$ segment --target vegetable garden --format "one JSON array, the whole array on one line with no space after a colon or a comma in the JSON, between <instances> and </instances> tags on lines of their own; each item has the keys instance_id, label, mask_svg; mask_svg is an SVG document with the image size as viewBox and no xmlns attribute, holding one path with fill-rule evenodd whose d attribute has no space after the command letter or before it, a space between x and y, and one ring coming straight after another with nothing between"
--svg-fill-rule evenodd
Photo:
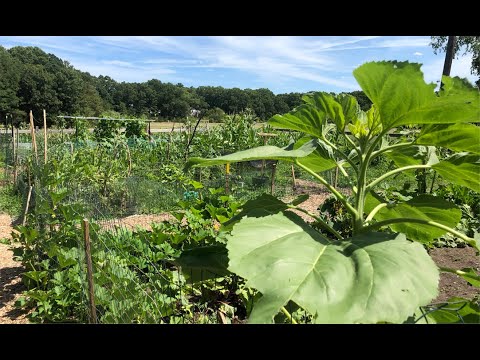
<instances>
[{"instance_id":1,"label":"vegetable garden","mask_svg":"<svg viewBox=\"0 0 480 360\"><path fill-rule=\"evenodd\" d=\"M478 90L456 78L443 77L443 88L436 93L434 84L425 84L419 65L405 62L370 62L353 71L358 84L374 104L368 111L361 111L354 96L343 94L313 93L303 97L303 104L286 114L273 116L260 130L247 112L231 116L215 129L162 133L147 137L142 122L124 124L125 129L107 122L99 123L92 135L81 120L76 125L76 134L51 134L47 137L1 134L4 186L19 203L17 225L11 242L16 258L25 268L22 278L27 289L16 305L29 311L30 322L173 323L395 323L480 322L479 296L464 299L457 296L442 304L431 304L438 294L440 272L455 273L475 288L480 286L478 268L456 268L438 267L427 252L436 246L467 246L479 252L480 226L480 99ZM329 196L313 210L304 207L310 196L294 190L298 182L312 184ZM125 228L123 218L140 214L157 214L157 221L146 227Z\"/></svg>"}]
</instances>

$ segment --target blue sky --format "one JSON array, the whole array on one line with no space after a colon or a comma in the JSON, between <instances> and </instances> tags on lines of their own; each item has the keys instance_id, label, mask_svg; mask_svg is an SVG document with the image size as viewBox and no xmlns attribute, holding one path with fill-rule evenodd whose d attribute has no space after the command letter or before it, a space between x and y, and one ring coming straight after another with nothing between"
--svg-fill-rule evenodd
<instances>
[{"instance_id":1,"label":"blue sky","mask_svg":"<svg viewBox=\"0 0 480 360\"><path fill-rule=\"evenodd\" d=\"M181 83L188 87L205 85L246 88L268 88L275 93L317 91L330 91L337 92L359 90L351 71L364 62L376 60L405 60L422 63L425 80L429 82L437 82L441 75L445 53L433 55L429 36L337 36L318 37L278 36L179 36L175 37L139 36L0 36L0 45L9 48L13 46L36 46L69 62L76 68L96 76L107 75L118 81L142 82L155 78L164 82ZM478 78L470 74L471 55L459 55L452 64L452 75L466 77L472 82Z\"/></svg>"}]
</instances>

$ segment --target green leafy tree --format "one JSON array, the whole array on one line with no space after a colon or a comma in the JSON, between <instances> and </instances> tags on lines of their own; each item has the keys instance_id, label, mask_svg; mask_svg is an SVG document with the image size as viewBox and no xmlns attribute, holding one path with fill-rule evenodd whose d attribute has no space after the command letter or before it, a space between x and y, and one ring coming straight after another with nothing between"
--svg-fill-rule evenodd
<instances>
[{"instance_id":1,"label":"green leafy tree","mask_svg":"<svg viewBox=\"0 0 480 360\"><path fill-rule=\"evenodd\" d=\"M20 99L18 98L17 93L19 87L20 73L20 64L11 56L7 50L0 46L0 117L5 118L6 114L10 114L18 107Z\"/></svg>"},{"instance_id":2,"label":"green leafy tree","mask_svg":"<svg viewBox=\"0 0 480 360\"><path fill-rule=\"evenodd\" d=\"M302 104L302 98L303 94L302 93L292 92L293 93L284 94L280 94L276 95L276 98L279 99L288 106L288 110L284 112L287 112ZM275 112L278 113L282 113L278 107Z\"/></svg>"},{"instance_id":3,"label":"green leafy tree","mask_svg":"<svg viewBox=\"0 0 480 360\"><path fill-rule=\"evenodd\" d=\"M275 95L268 89L263 88L254 90L248 89L244 90L248 93L250 99L249 100L248 107L251 108L260 119L267 119L272 116L276 113L275 108Z\"/></svg>"},{"instance_id":4,"label":"green leafy tree","mask_svg":"<svg viewBox=\"0 0 480 360\"><path fill-rule=\"evenodd\" d=\"M22 68L22 73L19 84L19 89L17 93L21 100L19 108L27 113L32 109L34 116L36 125L41 125L43 121L42 113L44 108L48 114L58 114L60 111L62 103L58 96L53 84L55 80L53 75L48 73L41 65L26 64ZM52 120L51 115L47 119Z\"/></svg>"},{"instance_id":5,"label":"green leafy tree","mask_svg":"<svg viewBox=\"0 0 480 360\"><path fill-rule=\"evenodd\" d=\"M77 102L77 112L85 116L94 116L98 117L105 109L103 101L94 85L88 82L83 82L81 92Z\"/></svg>"},{"instance_id":6,"label":"green leafy tree","mask_svg":"<svg viewBox=\"0 0 480 360\"><path fill-rule=\"evenodd\" d=\"M468 53L472 53L471 73L480 76L480 36L457 36L455 45L454 50L454 54L458 54L461 48L464 47L464 54ZM446 51L448 39L448 36L432 36L430 45L433 47L435 55L436 54L441 51ZM480 77L477 82L477 86L480 86Z\"/></svg>"},{"instance_id":7,"label":"green leafy tree","mask_svg":"<svg viewBox=\"0 0 480 360\"><path fill-rule=\"evenodd\" d=\"M216 107L212 109L211 109L206 112L204 117L210 121L219 123L224 121L226 116L225 112L221 109L217 107Z\"/></svg>"}]
</instances>

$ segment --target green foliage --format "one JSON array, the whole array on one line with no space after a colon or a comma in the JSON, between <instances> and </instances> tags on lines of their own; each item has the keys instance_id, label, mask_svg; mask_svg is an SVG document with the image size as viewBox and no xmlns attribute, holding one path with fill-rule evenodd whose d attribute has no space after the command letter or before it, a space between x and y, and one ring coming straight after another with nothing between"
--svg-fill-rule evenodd
<instances>
[{"instance_id":1,"label":"green foliage","mask_svg":"<svg viewBox=\"0 0 480 360\"><path fill-rule=\"evenodd\" d=\"M21 206L22 202L21 195L10 185L5 185L0 187L0 213L6 213L10 215L15 218L15 217L20 216L21 210L22 212Z\"/></svg>"},{"instance_id":2,"label":"green foliage","mask_svg":"<svg viewBox=\"0 0 480 360\"><path fill-rule=\"evenodd\" d=\"M387 206L378 211L375 218L380 221L391 219L405 218L423 219L427 223L431 221L439 223L451 228L454 228L459 222L462 214L460 209L452 203L437 197L426 195L419 195L407 201L403 201L398 204L389 201ZM408 238L422 242L428 243L437 238L445 234L448 230L439 228L433 228L429 225L424 225L416 223L398 223L388 225L393 231L406 234ZM365 210L368 214L377 206L382 203L388 203L383 199L375 194L368 194L365 203Z\"/></svg>"},{"instance_id":3,"label":"green foliage","mask_svg":"<svg viewBox=\"0 0 480 360\"><path fill-rule=\"evenodd\" d=\"M134 137L145 137L146 135L146 122L139 120L131 120L126 122L125 127L125 135L127 138Z\"/></svg>"},{"instance_id":4,"label":"green foliage","mask_svg":"<svg viewBox=\"0 0 480 360\"><path fill-rule=\"evenodd\" d=\"M444 125L437 125L423 128L420 135L416 140L416 144L438 146L457 151L467 151L476 154L480 154L480 143L478 140L480 137L480 127L472 124L448 124Z\"/></svg>"},{"instance_id":5,"label":"green foliage","mask_svg":"<svg viewBox=\"0 0 480 360\"><path fill-rule=\"evenodd\" d=\"M119 120L105 120L103 119L98 121L95 125L93 134L97 141L105 140L113 138L119 135L121 129L124 125L124 122ZM101 117L104 118L118 119L122 116L116 112L106 112L108 113L103 113Z\"/></svg>"},{"instance_id":6,"label":"green foliage","mask_svg":"<svg viewBox=\"0 0 480 360\"><path fill-rule=\"evenodd\" d=\"M89 125L87 121L79 119L75 119L75 137L77 141L80 140L84 141L88 139L90 135L88 127L89 127Z\"/></svg>"},{"instance_id":7,"label":"green foliage","mask_svg":"<svg viewBox=\"0 0 480 360\"><path fill-rule=\"evenodd\" d=\"M260 218L246 218L235 226L227 244L230 259L229 270L248 279L247 284L259 290L263 295L254 308L250 318L251 322L269 323L287 301L292 300L313 315L317 323L367 323L380 321L401 322L416 309L416 302L425 303L437 295L438 272L434 264L421 245L408 242L403 235L391 235L376 233L357 236L339 243L333 243L307 227L293 214L276 214ZM396 277L389 271L394 263ZM417 268L419 272L412 273L409 269L413 266Z\"/></svg>"},{"instance_id":8,"label":"green foliage","mask_svg":"<svg viewBox=\"0 0 480 360\"><path fill-rule=\"evenodd\" d=\"M141 229L133 231L118 229L112 232L103 230L94 222L90 221L91 253L94 271L94 291L99 323L161 323L175 321L175 316L179 316L183 322L216 322L216 318L208 317L199 321L198 314L203 309L212 312L228 310L229 319L233 318L237 306L242 310L243 305L227 298L243 283L230 277L218 278L219 273L214 272L214 282L207 282L202 270L197 277L194 265L184 277L173 265L179 257L188 261L188 253L209 245L225 247L217 241L219 220L228 220L236 210L239 204L221 190L209 189L207 195L180 202L184 210L175 214L176 220L153 224L151 232ZM69 190L61 191L49 191L35 198L35 215L28 217L28 226L16 226L14 255L27 269L22 278L27 290L17 302L17 306L32 308L30 319L34 322L87 322L87 300L85 259L81 223L87 209L67 202ZM51 172L40 171L38 176L48 188L58 187L65 178L47 175ZM198 189L202 188L199 183L192 183ZM197 280L198 284L186 286ZM231 302L235 307L225 302Z\"/></svg>"},{"instance_id":9,"label":"green foliage","mask_svg":"<svg viewBox=\"0 0 480 360\"><path fill-rule=\"evenodd\" d=\"M370 62L361 66L354 71L354 75L362 88L378 110L380 121L384 127L392 128L399 125L418 124L436 124L474 122L480 122L478 106L478 91L472 87L467 87L460 83L458 78L453 79L455 83L454 91L450 91L447 87L437 96L434 92L435 84L426 84L423 79L423 75L419 69L421 65L405 62ZM377 83L382 83L384 87L378 88ZM403 100L407 98L412 100L408 102Z\"/></svg>"},{"instance_id":10,"label":"green foliage","mask_svg":"<svg viewBox=\"0 0 480 360\"><path fill-rule=\"evenodd\" d=\"M359 105L361 110L366 111L368 111L371 107L372 103L370 99L367 97L363 91L355 91L348 93L353 96L354 96L357 101L358 105Z\"/></svg>"},{"instance_id":11,"label":"green foliage","mask_svg":"<svg viewBox=\"0 0 480 360\"><path fill-rule=\"evenodd\" d=\"M480 155L476 154L471 154L464 152L460 153L454 154L448 158L432 166L441 176L452 183L470 188L476 192L480 192L479 173L480 175Z\"/></svg>"},{"instance_id":12,"label":"green foliage","mask_svg":"<svg viewBox=\"0 0 480 360\"><path fill-rule=\"evenodd\" d=\"M464 47L464 54L468 53L472 53L472 59L471 70L473 74L480 75L480 36L457 36L454 50L454 54L458 53L461 48ZM448 36L432 36L431 38L432 42L429 44L433 47L435 55L440 51L445 51L447 43Z\"/></svg>"},{"instance_id":13,"label":"green foliage","mask_svg":"<svg viewBox=\"0 0 480 360\"><path fill-rule=\"evenodd\" d=\"M337 200L335 196L329 196L322 204L319 209L321 215L325 222L344 237L348 237L352 235L352 217L341 201ZM328 236L328 232L323 231L323 233ZM317 226L320 228L319 230L321 231L321 226Z\"/></svg>"},{"instance_id":14,"label":"green foliage","mask_svg":"<svg viewBox=\"0 0 480 360\"><path fill-rule=\"evenodd\" d=\"M227 240L230 271L247 279L247 284L260 292L263 296L256 302L250 317L251 322L272 322L280 311L291 318L285 307L292 302L307 311L316 322L336 323L353 322L403 322L419 307L428 304L437 294L438 270L421 245L412 241L418 241L431 245L434 239L448 232L479 249L474 239L454 229L461 220L461 211L451 202L427 195L404 196L399 191L396 204L375 196L374 189L386 179L408 170L434 169L444 178L478 191L480 184L477 156L469 153L450 153L439 161L434 144L428 147L415 145L415 131L398 140L387 137L401 125L423 125L419 143L446 143L428 137L429 131L438 131L438 125L480 122L478 109L479 93L470 86L457 79L444 78L445 88L438 94L434 93L435 84L425 84L419 64L383 61L367 63L356 69L353 74L373 104L369 111L362 111L353 97L321 93L304 96L305 103L288 114L275 116L269 121L272 126L304 132L313 138L301 146L305 139L285 148L260 147L212 159L192 158L188 165L205 166L263 158L269 158L292 162L322 183L342 205L337 207L350 215L341 221L351 225L342 229L313 214L316 223L313 227L288 211L289 207L272 199L258 199L245 205L243 211L233 219L233 229ZM332 165L338 168L351 187L352 198L345 196L328 183L321 173ZM368 175L373 161L385 153L392 159L394 168L374 178ZM331 141L340 137L345 140L346 150ZM453 146L471 148L469 144L458 141ZM322 213L333 211L326 207ZM348 128L353 135L345 133Z\"/></svg>"},{"instance_id":15,"label":"green foliage","mask_svg":"<svg viewBox=\"0 0 480 360\"><path fill-rule=\"evenodd\" d=\"M263 146L249 150L245 150L234 154L227 155L213 159L191 158L187 164L187 168L193 166L206 166L226 164L226 163L244 161L249 161L261 159L280 160L288 160L292 162L297 158L305 157L306 156L314 151L316 147L316 140L311 140L296 150L287 150L273 146Z\"/></svg>"},{"instance_id":16,"label":"green foliage","mask_svg":"<svg viewBox=\"0 0 480 360\"><path fill-rule=\"evenodd\" d=\"M79 114L83 116L100 116L104 111L112 110L123 114L127 117L141 117L145 115L150 119L183 119L189 115L190 109L198 109L214 121L221 121L225 114L237 114L250 108L261 119L267 119L276 113L283 113L300 105L302 93L294 93L274 95L269 89L246 89L203 86L196 88L187 88L180 84L164 83L155 79L142 83L117 82L110 77L101 75L96 77L75 69L71 64L43 51L37 47L22 47L18 46L7 50L0 47L0 73L2 80L0 87L0 115L14 115L16 121L23 121L29 110L33 110L34 117L40 120L36 123L41 126L42 110L46 109L48 116L47 120L50 126L58 124L56 115L66 115Z\"/></svg>"},{"instance_id":17,"label":"green foliage","mask_svg":"<svg viewBox=\"0 0 480 360\"><path fill-rule=\"evenodd\" d=\"M20 100L17 95L17 92L19 88L20 72L20 65L16 59L12 57L10 53L4 48L0 46L0 77L2 80L0 83L0 113L4 119L7 113L11 113L18 107Z\"/></svg>"},{"instance_id":18,"label":"green foliage","mask_svg":"<svg viewBox=\"0 0 480 360\"><path fill-rule=\"evenodd\" d=\"M441 323L471 323L476 324L480 323L480 307L478 301L454 297L449 299L446 303L442 304L439 308L435 308L434 306L426 308L423 315L417 314L417 321L420 323L428 323L432 324Z\"/></svg>"},{"instance_id":19,"label":"green foliage","mask_svg":"<svg viewBox=\"0 0 480 360\"><path fill-rule=\"evenodd\" d=\"M91 249L94 269L95 297L99 321L105 323L128 323L211 322L218 322L217 312L226 312L221 321L231 321L235 317L245 317L245 305L235 294L244 281L221 270L208 273L202 270L197 273L194 266L182 275L175 262L183 253L207 246L225 247L218 233L221 221L226 221L236 212L239 204L220 189L203 189L203 185L183 173L173 164L164 164L157 169L152 166L153 161L162 161L161 146L138 140L139 148L134 147L129 151L124 140L119 137L97 144L78 143L73 153L63 147L53 147L48 163L35 165L33 157L27 160L26 165L36 182L26 226L17 226L19 233L14 235L15 257L27 267L22 279L28 289L17 305L32 309L30 320L34 322L88 322L86 273L81 222L103 203L109 207L116 207L119 195L124 195L123 181L130 172L150 170L150 176L161 186L181 186L181 194L194 195L172 199L180 209L174 213L175 219L152 225L152 231L137 229L132 231L117 229L104 230L94 221L90 221ZM92 186L105 196L95 197L95 203L83 198L82 193L92 191ZM129 170L129 153L134 162ZM158 201L157 194L150 194L151 199ZM245 290L246 297L252 292ZM200 313L210 314L203 318ZM158 204L160 210L165 204ZM220 274L227 275L219 279Z\"/></svg>"},{"instance_id":20,"label":"green foliage","mask_svg":"<svg viewBox=\"0 0 480 360\"><path fill-rule=\"evenodd\" d=\"M224 111L221 109L217 107L210 109L206 112L204 117L210 121L219 123L224 121L226 115Z\"/></svg>"},{"instance_id":21,"label":"green foliage","mask_svg":"<svg viewBox=\"0 0 480 360\"><path fill-rule=\"evenodd\" d=\"M445 186L439 187L436 191L436 195L449 201L450 201L458 206L462 212L462 217L460 223L457 224L456 229L457 230L473 238L480 233L480 194L473 191L468 188L450 183ZM434 241L433 245L437 247L464 247L468 245L465 241L452 234L447 233Z\"/></svg>"}]
</instances>

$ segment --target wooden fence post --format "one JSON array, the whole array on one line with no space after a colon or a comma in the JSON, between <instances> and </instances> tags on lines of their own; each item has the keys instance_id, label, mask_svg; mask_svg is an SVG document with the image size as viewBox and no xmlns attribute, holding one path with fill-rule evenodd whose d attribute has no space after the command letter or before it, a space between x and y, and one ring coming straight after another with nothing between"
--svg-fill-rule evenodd
<instances>
[{"instance_id":1,"label":"wooden fence post","mask_svg":"<svg viewBox=\"0 0 480 360\"><path fill-rule=\"evenodd\" d=\"M88 285L89 294L90 316L89 323L97 323L97 319L95 303L94 294L93 272L93 268L92 264L90 243L89 228L89 224L88 219L83 219L83 231L84 235L85 251L87 267L87 271Z\"/></svg>"},{"instance_id":2,"label":"wooden fence post","mask_svg":"<svg viewBox=\"0 0 480 360\"><path fill-rule=\"evenodd\" d=\"M12 136L13 136L12 140L13 156L13 169L14 167L13 174L13 184L15 187L17 180L17 158L16 139L16 135L14 131L12 131Z\"/></svg>"},{"instance_id":3,"label":"wooden fence post","mask_svg":"<svg viewBox=\"0 0 480 360\"><path fill-rule=\"evenodd\" d=\"M37 145L36 140L34 123L33 118L33 114L31 110L30 111L29 115L30 119L30 126L32 139L31 140L34 151L37 164L38 164L38 158Z\"/></svg>"},{"instance_id":4,"label":"wooden fence post","mask_svg":"<svg viewBox=\"0 0 480 360\"><path fill-rule=\"evenodd\" d=\"M27 217L28 210L30 202L32 192L33 188L33 185L30 185L25 208L24 215L22 223L23 226L25 226Z\"/></svg>"},{"instance_id":5,"label":"wooden fence post","mask_svg":"<svg viewBox=\"0 0 480 360\"><path fill-rule=\"evenodd\" d=\"M275 163L272 163L272 170L271 187L271 195L273 195L275 187L275 181L276 169L277 163L273 162Z\"/></svg>"},{"instance_id":6,"label":"wooden fence post","mask_svg":"<svg viewBox=\"0 0 480 360\"><path fill-rule=\"evenodd\" d=\"M47 163L47 130L46 115L46 111L47 110L43 109L44 127L44 163Z\"/></svg>"},{"instance_id":7,"label":"wooden fence post","mask_svg":"<svg viewBox=\"0 0 480 360\"><path fill-rule=\"evenodd\" d=\"M292 188L295 192L296 188L296 182L295 173L294 166L292 163L291 167L292 177L292 186L293 184Z\"/></svg>"},{"instance_id":8,"label":"wooden fence post","mask_svg":"<svg viewBox=\"0 0 480 360\"><path fill-rule=\"evenodd\" d=\"M225 183L225 193L228 194L229 194L229 179L230 167L230 163L226 163Z\"/></svg>"}]
</instances>

